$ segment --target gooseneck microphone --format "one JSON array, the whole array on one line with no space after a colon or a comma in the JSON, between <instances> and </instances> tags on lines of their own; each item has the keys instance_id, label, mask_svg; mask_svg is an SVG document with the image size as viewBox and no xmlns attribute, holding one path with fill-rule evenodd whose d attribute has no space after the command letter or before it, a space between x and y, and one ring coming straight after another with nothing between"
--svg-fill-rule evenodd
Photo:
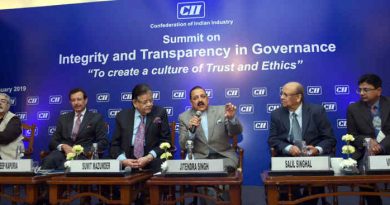
<instances>
[{"instance_id":1,"label":"gooseneck microphone","mask_svg":"<svg viewBox=\"0 0 390 205\"><path fill-rule=\"evenodd\" d=\"M190 129L190 132L192 133L196 133L195 132L197 128L197 126L193 125L192 126ZM195 116L200 117L202 113L201 111L196 111L196 112Z\"/></svg>"}]
</instances>

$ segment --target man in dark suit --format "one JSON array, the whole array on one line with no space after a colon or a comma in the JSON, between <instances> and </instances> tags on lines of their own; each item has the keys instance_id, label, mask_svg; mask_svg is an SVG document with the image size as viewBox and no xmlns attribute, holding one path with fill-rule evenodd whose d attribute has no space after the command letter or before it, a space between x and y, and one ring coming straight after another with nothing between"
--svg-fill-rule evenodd
<instances>
[{"instance_id":1,"label":"man in dark suit","mask_svg":"<svg viewBox=\"0 0 390 205\"><path fill-rule=\"evenodd\" d=\"M110 152L112 157L121 160L123 167L130 167L134 169L144 168L153 170L155 172L160 171L162 162L159 156L164 152L159 147L162 142L169 142L170 136L170 129L166 110L158 106L154 106L152 92L149 86L145 84L137 84L132 91L132 98L133 108L123 110L116 115L116 126L112 139Z\"/></svg>"},{"instance_id":2,"label":"man in dark suit","mask_svg":"<svg viewBox=\"0 0 390 205\"><path fill-rule=\"evenodd\" d=\"M301 156L302 154L314 156L321 155L327 155L332 154L332 151L336 144L336 140L334 136L332 127L328 119L324 108L319 105L309 104L304 102L304 88L299 82L289 82L283 86L281 93L281 102L282 106L271 113L271 119L270 132L268 142L270 147L274 148L277 152L279 156ZM316 188L317 190L312 189L312 193L324 192L324 188ZM318 200L310 200L307 204L316 204ZM302 149L302 141L306 142L306 149ZM299 195L299 193L295 193L295 195Z\"/></svg>"},{"instance_id":3,"label":"man in dark suit","mask_svg":"<svg viewBox=\"0 0 390 205\"><path fill-rule=\"evenodd\" d=\"M66 155L72 152L72 146L76 145L80 145L84 148L84 152L88 152L91 148L93 143L97 143L99 152L103 151L107 148L109 143L107 137L107 127L101 115L87 110L86 107L88 99L85 91L79 88L77 88L70 91L69 94L70 103L73 109L73 112L61 115L56 126L56 130L51 139L49 146L51 153L43 159L42 169L64 169L64 163L66 160Z\"/></svg>"},{"instance_id":4,"label":"man in dark suit","mask_svg":"<svg viewBox=\"0 0 390 205\"><path fill-rule=\"evenodd\" d=\"M294 140L291 136L291 125L293 118L293 113L296 113L299 126L301 130L301 135L299 140L305 141L307 145L307 152L311 155L315 156L318 155L326 155L331 153L336 144L336 140L333 133L333 130L323 107L319 105L304 103L304 90L302 85L296 82L289 82L283 86L283 89L281 93L281 99L282 107L272 112L271 117L270 133L268 141L269 146L275 148L279 155L292 156L300 156L302 152L306 150L300 150L299 145L294 144Z\"/></svg>"},{"instance_id":5,"label":"man in dark suit","mask_svg":"<svg viewBox=\"0 0 390 205\"><path fill-rule=\"evenodd\" d=\"M369 151L368 149L370 155L390 155L390 98L388 97L382 96L382 81L379 76L372 74L366 74L361 76L358 82L358 87L357 92L360 96L360 101L350 104L347 111L347 131L355 137L355 141L351 144L356 147L356 152L351 156L358 161L359 166L362 166L365 152L364 141L365 143L365 138L371 138L370 142ZM368 204L373 204L378 205L382 204L381 198L376 196L365 197Z\"/></svg>"}]
</instances>

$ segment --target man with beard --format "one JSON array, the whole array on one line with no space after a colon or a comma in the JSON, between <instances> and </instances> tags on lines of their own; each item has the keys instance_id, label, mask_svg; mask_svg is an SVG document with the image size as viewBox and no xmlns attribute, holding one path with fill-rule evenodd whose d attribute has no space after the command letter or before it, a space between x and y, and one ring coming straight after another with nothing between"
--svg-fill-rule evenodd
<instances>
[{"instance_id":1,"label":"man with beard","mask_svg":"<svg viewBox=\"0 0 390 205\"><path fill-rule=\"evenodd\" d=\"M367 155L390 155L390 98L388 97L382 96L382 81L379 76L372 74L366 74L361 76L358 82L358 88L356 92L360 95L360 101L350 104L347 111L347 129L348 133L353 135L356 139L351 144L356 147L356 152L351 156L357 160L360 167L364 164L363 159L366 151L364 146L365 138L370 138L370 146ZM378 205L382 204L381 198L378 196L366 196L365 199L369 205L373 204ZM364 191L373 191L372 189L366 188L360 188Z\"/></svg>"},{"instance_id":2,"label":"man with beard","mask_svg":"<svg viewBox=\"0 0 390 205\"><path fill-rule=\"evenodd\" d=\"M160 155L165 151L159 148L159 147L162 142L169 142L170 136L170 130L167 113L164 108L154 105L153 102L152 90L147 84L137 84L132 91L132 101L133 107L129 109L125 109L118 113L116 117L116 127L112 139L110 153L112 158L115 158L121 161L123 167L129 167L133 169L150 169L154 172L160 171L161 163Z\"/></svg>"},{"instance_id":3,"label":"man with beard","mask_svg":"<svg viewBox=\"0 0 390 205\"><path fill-rule=\"evenodd\" d=\"M180 146L184 148L186 144L187 140L192 140L194 146L193 151L195 159L223 159L224 163L224 166L228 171L236 169L238 164L238 157L230 143L231 136L241 134L242 132L242 126L235 114L236 112L236 106L230 103L220 106L209 106L209 99L205 91L205 89L200 86L195 86L190 91L190 100L192 108L179 115L180 129Z\"/></svg>"},{"instance_id":4,"label":"man with beard","mask_svg":"<svg viewBox=\"0 0 390 205\"><path fill-rule=\"evenodd\" d=\"M20 119L13 113L9 111L10 107L10 97L4 93L0 93L0 159L13 159L21 157L16 155L16 149L19 147L23 148L23 144L22 139L23 139Z\"/></svg>"},{"instance_id":5,"label":"man with beard","mask_svg":"<svg viewBox=\"0 0 390 205\"><path fill-rule=\"evenodd\" d=\"M73 112L61 115L56 126L56 130L53 135L50 142L49 147L51 151L49 155L44 158L42 164L42 169L65 169L64 164L66 160L66 155L73 152L71 147L75 145L80 145L84 148L84 152L90 151L93 143L97 143L99 152L104 151L108 146L107 131L107 127L101 115L87 110L86 107L88 99L85 91L79 88L74 88L69 93L69 97L70 103L73 109Z\"/></svg>"}]
</instances>

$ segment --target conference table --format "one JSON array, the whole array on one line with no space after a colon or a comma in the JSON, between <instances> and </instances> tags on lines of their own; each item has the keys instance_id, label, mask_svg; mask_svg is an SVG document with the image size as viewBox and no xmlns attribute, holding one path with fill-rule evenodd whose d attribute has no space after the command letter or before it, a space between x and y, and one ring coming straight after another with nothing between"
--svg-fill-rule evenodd
<instances>
[{"instance_id":1,"label":"conference table","mask_svg":"<svg viewBox=\"0 0 390 205\"><path fill-rule=\"evenodd\" d=\"M212 200L215 200L215 204L228 204L237 205L241 204L241 193L242 177L242 173L238 171L231 173L227 176L212 177L202 176L175 176L177 177L170 176L158 175L154 176L147 181L147 186L149 187L150 199L151 205L170 204L175 204L178 202L183 202L187 198L195 197L199 197ZM201 193L197 191L199 187L213 187L218 189L222 187L226 187L225 184L229 187L225 190L218 190L221 191L225 191L229 194L230 201L226 201L225 199L211 197L206 193ZM179 187L179 190L175 189Z\"/></svg>"},{"instance_id":2,"label":"conference table","mask_svg":"<svg viewBox=\"0 0 390 205\"><path fill-rule=\"evenodd\" d=\"M10 201L14 203L19 203L36 204L41 194L44 183L52 177L57 175L36 175L32 173L27 175L22 173L20 174L16 173L8 174L4 175L4 173L0 173L0 197Z\"/></svg>"},{"instance_id":3,"label":"conference table","mask_svg":"<svg viewBox=\"0 0 390 205\"><path fill-rule=\"evenodd\" d=\"M279 205L277 204L291 205L298 204L304 201L317 198L326 197L333 197L333 205L338 204L337 196L383 196L390 197L390 191L386 187L386 183L390 183L390 174L370 175L341 175L311 176L270 176L267 170L261 174L265 189L268 205ZM328 191L320 194L309 194L308 196L293 200L291 192L294 186L302 186L306 187L310 190L311 187L326 187ZM359 187L372 187L379 184L385 184L385 189L380 189L379 186L375 186L377 188L372 192L363 191L359 190ZM282 190L287 192L288 199L283 200L279 197ZM341 187L350 187L347 189L338 189Z\"/></svg>"},{"instance_id":4,"label":"conference table","mask_svg":"<svg viewBox=\"0 0 390 205\"><path fill-rule=\"evenodd\" d=\"M95 197L105 204L120 204L127 205L132 203L135 199L137 194L144 189L144 182L152 176L152 172L141 172L137 173L133 173L125 176L87 176L89 175L81 176L69 176L65 175L61 176L53 177L47 182L49 186L49 198L50 204L54 204L63 203L67 204L78 198L87 197Z\"/></svg>"}]
</instances>

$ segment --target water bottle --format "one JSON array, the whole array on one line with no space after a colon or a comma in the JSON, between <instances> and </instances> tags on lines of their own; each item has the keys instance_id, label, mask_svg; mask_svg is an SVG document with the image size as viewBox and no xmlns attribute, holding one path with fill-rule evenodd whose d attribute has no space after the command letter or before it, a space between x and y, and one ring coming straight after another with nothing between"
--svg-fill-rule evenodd
<instances>
[{"instance_id":1,"label":"water bottle","mask_svg":"<svg viewBox=\"0 0 390 205\"><path fill-rule=\"evenodd\" d=\"M185 147L186 147L189 161L190 160L194 160L193 151L193 146L194 148L193 141L191 140L187 140L186 143Z\"/></svg>"},{"instance_id":2,"label":"water bottle","mask_svg":"<svg viewBox=\"0 0 390 205\"><path fill-rule=\"evenodd\" d=\"M371 145L370 147L371 142L371 138L367 137L369 138L365 138L364 147L365 145L365 151L362 163L362 174L366 174L366 172L368 169L368 164L369 156L371 156Z\"/></svg>"},{"instance_id":3,"label":"water bottle","mask_svg":"<svg viewBox=\"0 0 390 205\"><path fill-rule=\"evenodd\" d=\"M16 150L15 156L15 160L17 160L21 158L23 153L23 150L22 145L17 145Z\"/></svg>"},{"instance_id":4,"label":"water bottle","mask_svg":"<svg viewBox=\"0 0 390 205\"><path fill-rule=\"evenodd\" d=\"M17 144L15 156L15 160L19 159L20 153L20 146L18 145Z\"/></svg>"},{"instance_id":5,"label":"water bottle","mask_svg":"<svg viewBox=\"0 0 390 205\"><path fill-rule=\"evenodd\" d=\"M98 144L97 143L93 143L92 148L92 154L91 159L99 159L98 150Z\"/></svg>"}]
</instances>

